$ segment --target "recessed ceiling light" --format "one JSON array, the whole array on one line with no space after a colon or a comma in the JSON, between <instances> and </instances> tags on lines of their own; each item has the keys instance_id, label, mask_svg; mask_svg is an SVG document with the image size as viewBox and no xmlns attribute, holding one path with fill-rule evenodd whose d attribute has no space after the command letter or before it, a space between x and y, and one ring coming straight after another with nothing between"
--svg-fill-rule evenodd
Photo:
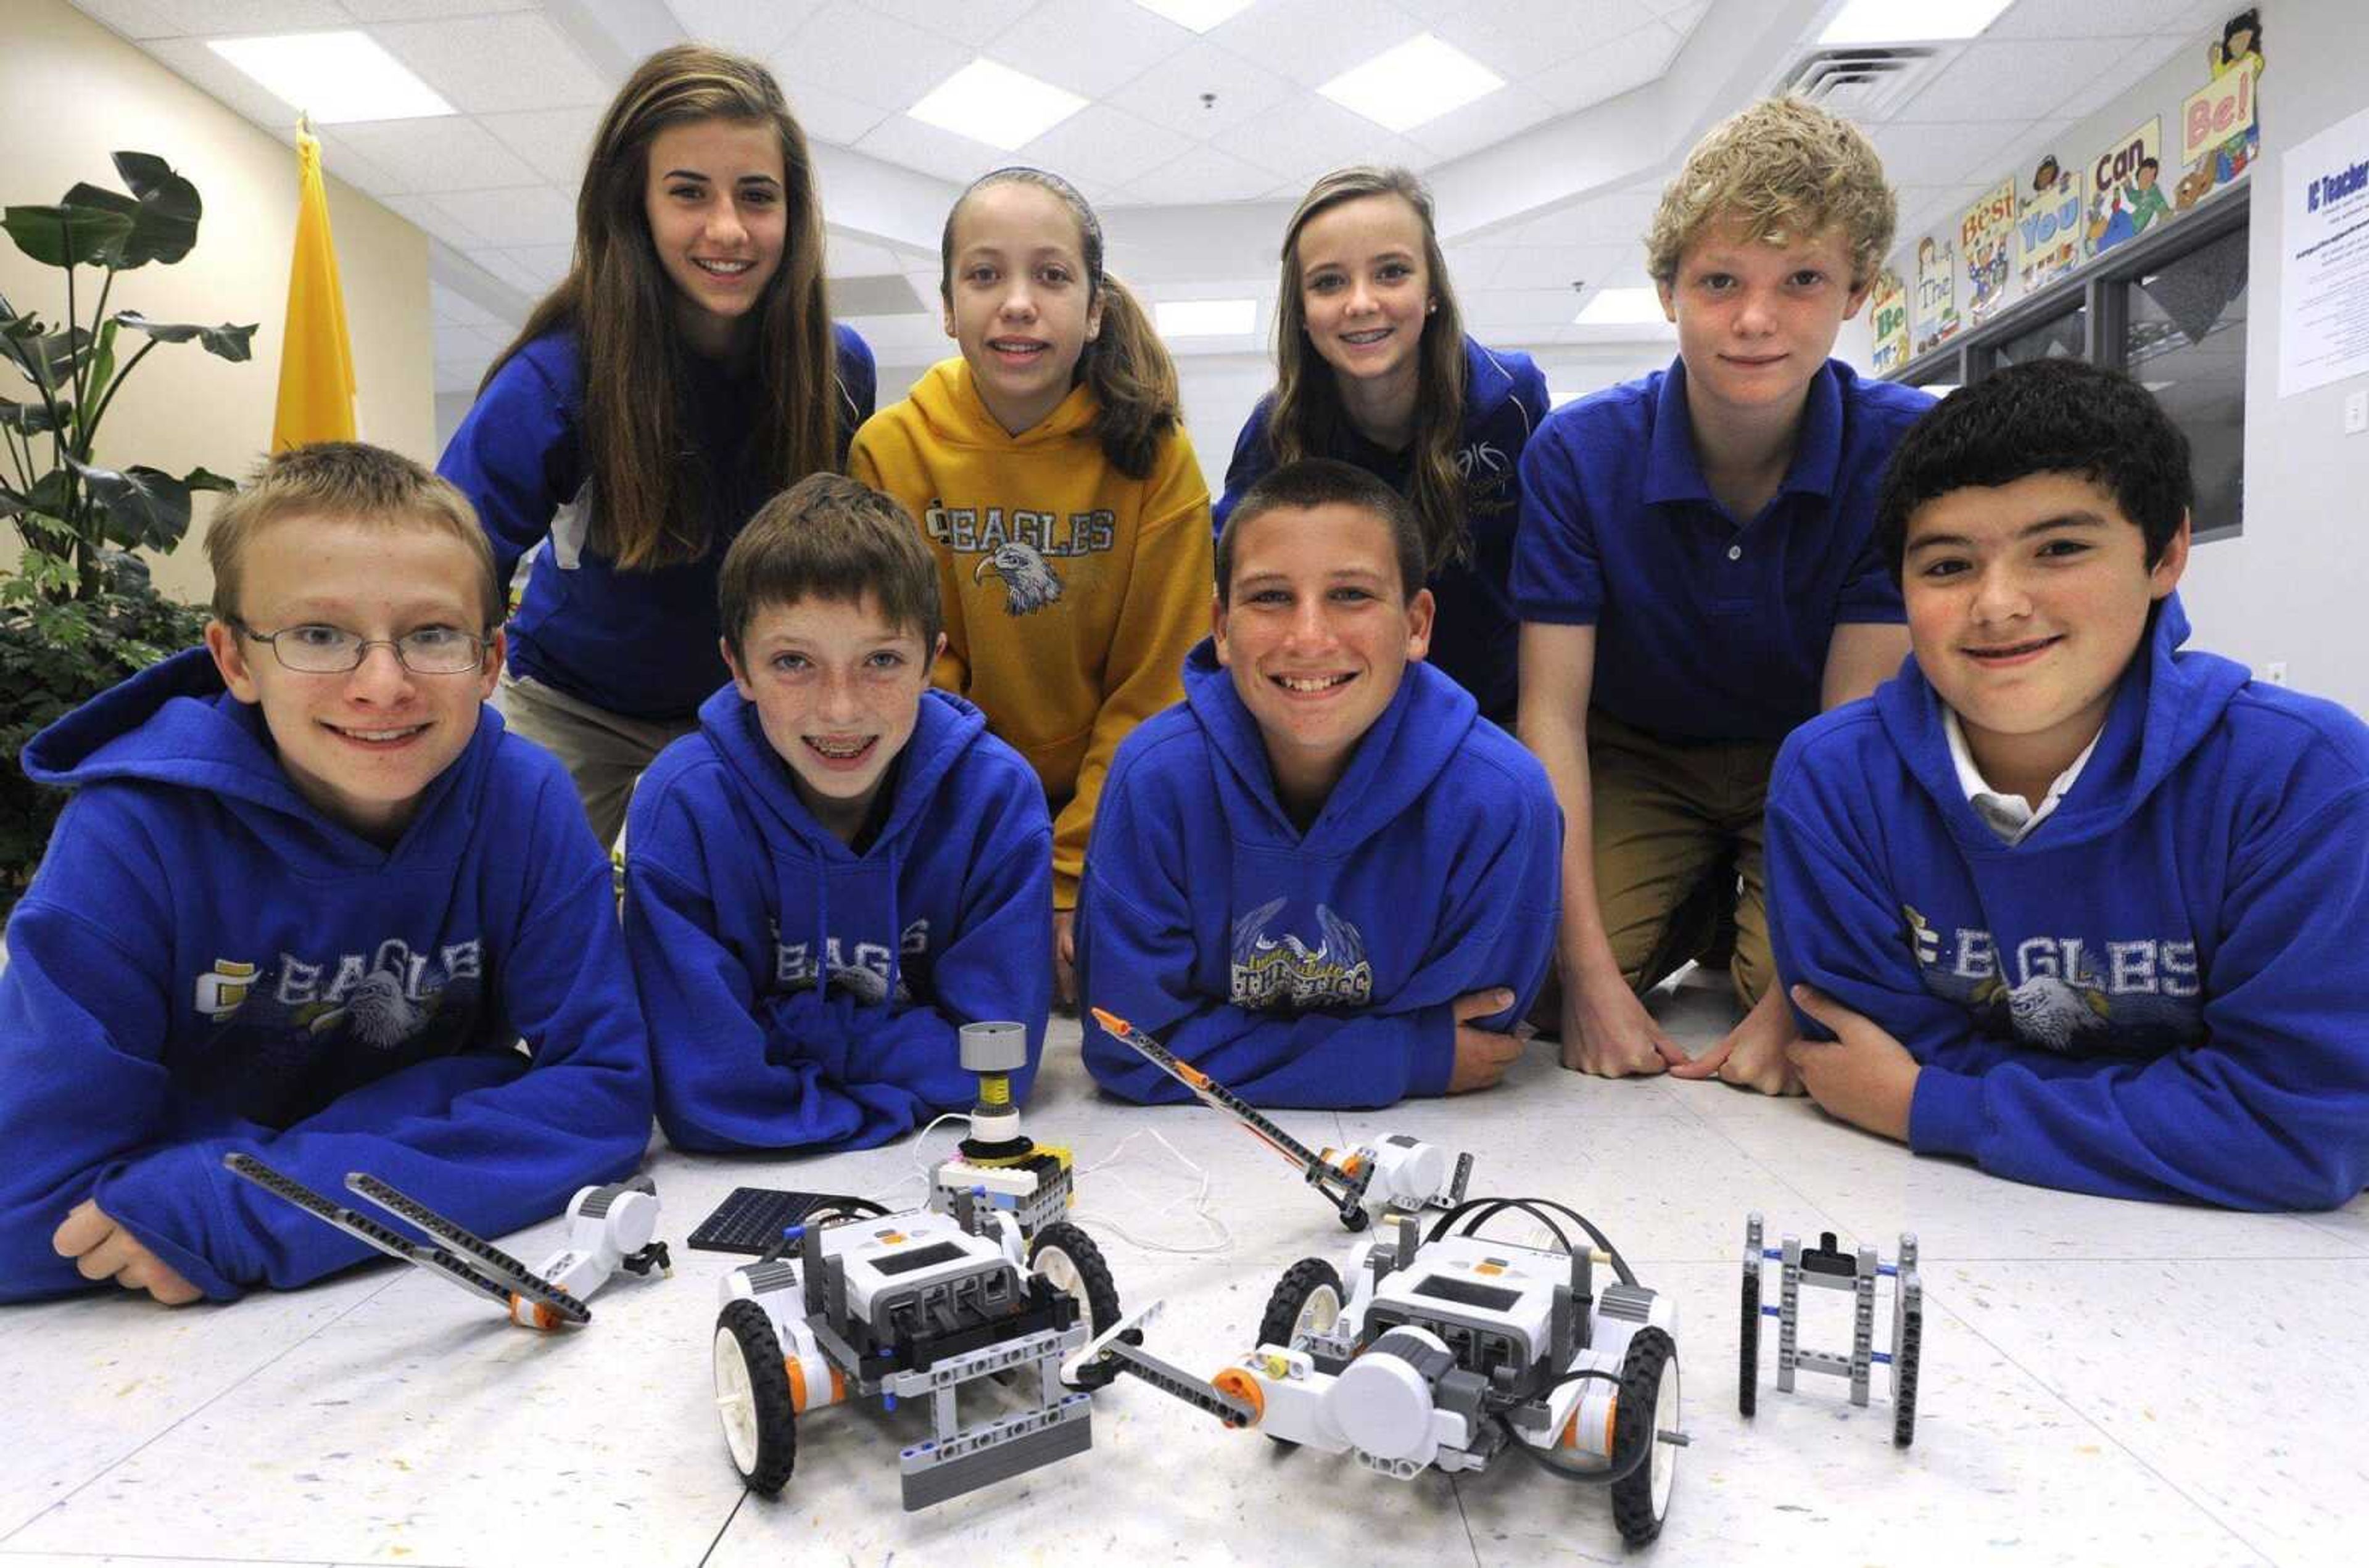
<instances>
[{"instance_id":1,"label":"recessed ceiling light","mask_svg":"<svg viewBox=\"0 0 2369 1568\"><path fill-rule=\"evenodd\" d=\"M1818 42L1827 45L1963 40L1981 34L2012 0L1848 0L1821 35Z\"/></svg>"},{"instance_id":2,"label":"recessed ceiling light","mask_svg":"<svg viewBox=\"0 0 2369 1568\"><path fill-rule=\"evenodd\" d=\"M1196 32L1206 33L1247 7L1253 0L1135 0L1138 5Z\"/></svg>"},{"instance_id":3,"label":"recessed ceiling light","mask_svg":"<svg viewBox=\"0 0 2369 1568\"><path fill-rule=\"evenodd\" d=\"M347 30L208 40L208 47L288 105L321 125L452 115L454 109L363 31Z\"/></svg>"},{"instance_id":4,"label":"recessed ceiling light","mask_svg":"<svg viewBox=\"0 0 2369 1568\"><path fill-rule=\"evenodd\" d=\"M911 117L970 139L1007 151L1017 149L1086 106L1086 100L1062 89L981 57L954 74L907 111Z\"/></svg>"},{"instance_id":5,"label":"recessed ceiling light","mask_svg":"<svg viewBox=\"0 0 2369 1568\"><path fill-rule=\"evenodd\" d=\"M1253 332L1256 326L1256 302L1251 299L1221 300L1160 301L1154 305L1157 329L1163 338L1244 335Z\"/></svg>"},{"instance_id":6,"label":"recessed ceiling light","mask_svg":"<svg viewBox=\"0 0 2369 1568\"><path fill-rule=\"evenodd\" d=\"M1504 80L1477 62L1425 32L1349 70L1319 88L1320 93L1393 132L1404 132L1502 88Z\"/></svg>"},{"instance_id":7,"label":"recessed ceiling light","mask_svg":"<svg viewBox=\"0 0 2369 1568\"><path fill-rule=\"evenodd\" d=\"M1649 325L1668 326L1655 288L1607 288L1598 290L1574 319L1575 325L1596 326Z\"/></svg>"}]
</instances>

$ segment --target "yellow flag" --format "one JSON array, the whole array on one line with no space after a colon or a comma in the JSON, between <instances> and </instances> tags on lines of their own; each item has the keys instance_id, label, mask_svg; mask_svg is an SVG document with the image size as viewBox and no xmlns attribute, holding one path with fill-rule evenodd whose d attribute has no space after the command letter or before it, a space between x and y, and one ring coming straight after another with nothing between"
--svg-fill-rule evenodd
<instances>
[{"instance_id":1,"label":"yellow flag","mask_svg":"<svg viewBox=\"0 0 2369 1568\"><path fill-rule=\"evenodd\" d=\"M277 452L316 441L355 440L354 373L317 138L299 133L300 198L272 447Z\"/></svg>"}]
</instances>

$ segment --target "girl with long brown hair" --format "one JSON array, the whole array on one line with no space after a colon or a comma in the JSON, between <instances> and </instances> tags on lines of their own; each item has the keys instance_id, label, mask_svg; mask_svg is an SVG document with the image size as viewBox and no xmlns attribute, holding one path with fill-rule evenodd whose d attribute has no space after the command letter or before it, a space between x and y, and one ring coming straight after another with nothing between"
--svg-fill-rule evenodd
<instances>
[{"instance_id":1,"label":"girl with long brown hair","mask_svg":"<svg viewBox=\"0 0 2369 1568\"><path fill-rule=\"evenodd\" d=\"M1520 494L1518 458L1549 407L1545 379L1527 354L1485 348L1466 336L1437 239L1429 191L1406 169L1356 166L1322 176L1303 198L1286 228L1276 319L1277 382L1241 430L1215 518L1219 526L1251 486L1279 464L1315 455L1346 461L1375 475L1411 499L1424 526L1428 586L1437 605L1428 661L1471 692L1484 715L1510 727L1515 710L1517 625L1508 585Z\"/></svg>"},{"instance_id":2,"label":"girl with long brown hair","mask_svg":"<svg viewBox=\"0 0 2369 1568\"><path fill-rule=\"evenodd\" d=\"M1054 818L1057 984L1068 998L1070 921L1094 807L1116 749L1138 722L1181 699L1183 657L1207 627L1213 573L1207 492L1181 421L1176 370L1140 304L1103 266L1103 229L1088 203L1066 179L1035 168L1004 168L979 177L957 199L941 235L944 327L960 349L858 432L850 474L903 501L921 521L939 561L948 645L934 679L982 708L990 729L1028 759L1045 785Z\"/></svg>"},{"instance_id":3,"label":"girl with long brown hair","mask_svg":"<svg viewBox=\"0 0 2369 1568\"><path fill-rule=\"evenodd\" d=\"M771 74L756 63L702 45L677 45L645 60L607 109L581 184L573 268L494 364L438 466L475 505L506 583L524 553L541 544L510 629L509 667L496 698L511 727L551 749L568 768L601 842L615 841L634 780L667 741L696 727L697 705L728 678L718 647L716 573L727 544L762 502L809 473L841 468L853 430L873 409L876 376L870 351L850 329L832 326L824 292L823 218L806 139Z\"/></svg>"}]
</instances>

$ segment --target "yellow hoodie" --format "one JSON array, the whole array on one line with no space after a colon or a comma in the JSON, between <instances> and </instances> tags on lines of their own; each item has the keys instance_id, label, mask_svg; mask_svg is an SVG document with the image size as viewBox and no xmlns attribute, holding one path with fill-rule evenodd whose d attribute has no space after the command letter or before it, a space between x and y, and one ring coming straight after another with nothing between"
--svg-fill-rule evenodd
<instances>
[{"instance_id":1,"label":"yellow hoodie","mask_svg":"<svg viewBox=\"0 0 2369 1568\"><path fill-rule=\"evenodd\" d=\"M1072 910L1096 800L1116 747L1139 722L1182 698L1181 662L1208 628L1214 579L1209 498L1188 439L1180 429L1163 443L1149 478L1130 480L1107 461L1088 429L1096 407L1088 387L1076 386L1043 422L1018 436L1008 435L979 401L967 363L957 357L933 366L903 401L876 414L856 434L848 467L853 477L897 498L921 521L938 560L949 648L933 673L936 683L978 704L991 731L1021 752L1037 771L1054 814L1055 907Z\"/></svg>"}]
</instances>

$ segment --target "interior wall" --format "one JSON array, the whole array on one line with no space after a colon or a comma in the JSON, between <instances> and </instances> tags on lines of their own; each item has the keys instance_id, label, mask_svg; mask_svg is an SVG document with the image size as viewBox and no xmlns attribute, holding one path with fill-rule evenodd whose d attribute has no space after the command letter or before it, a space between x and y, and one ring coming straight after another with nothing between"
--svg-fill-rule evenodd
<instances>
[{"instance_id":1,"label":"interior wall","mask_svg":"<svg viewBox=\"0 0 2369 1568\"><path fill-rule=\"evenodd\" d=\"M108 304L168 322L259 324L251 361L229 364L192 343L161 346L141 364L105 418L96 458L110 467L140 463L179 473L200 464L224 475L243 475L269 447L276 401L299 178L294 152L62 0L4 0L6 47L0 49L0 100L16 104L0 164L0 201L50 205L78 181L120 189L109 155L120 148L157 154L197 187L205 206L196 246L182 262L121 273ZM359 426L364 438L430 463L436 455L426 235L334 176L326 182L357 376ZM0 289L16 307L56 323L65 313L63 275L0 242ZM200 498L200 521L171 558L151 563L159 586L181 599L202 600L211 588L199 542L214 497ZM85 313L100 274L77 271L77 302ZM0 548L0 571L12 567L17 550L12 530Z\"/></svg>"}]
</instances>

